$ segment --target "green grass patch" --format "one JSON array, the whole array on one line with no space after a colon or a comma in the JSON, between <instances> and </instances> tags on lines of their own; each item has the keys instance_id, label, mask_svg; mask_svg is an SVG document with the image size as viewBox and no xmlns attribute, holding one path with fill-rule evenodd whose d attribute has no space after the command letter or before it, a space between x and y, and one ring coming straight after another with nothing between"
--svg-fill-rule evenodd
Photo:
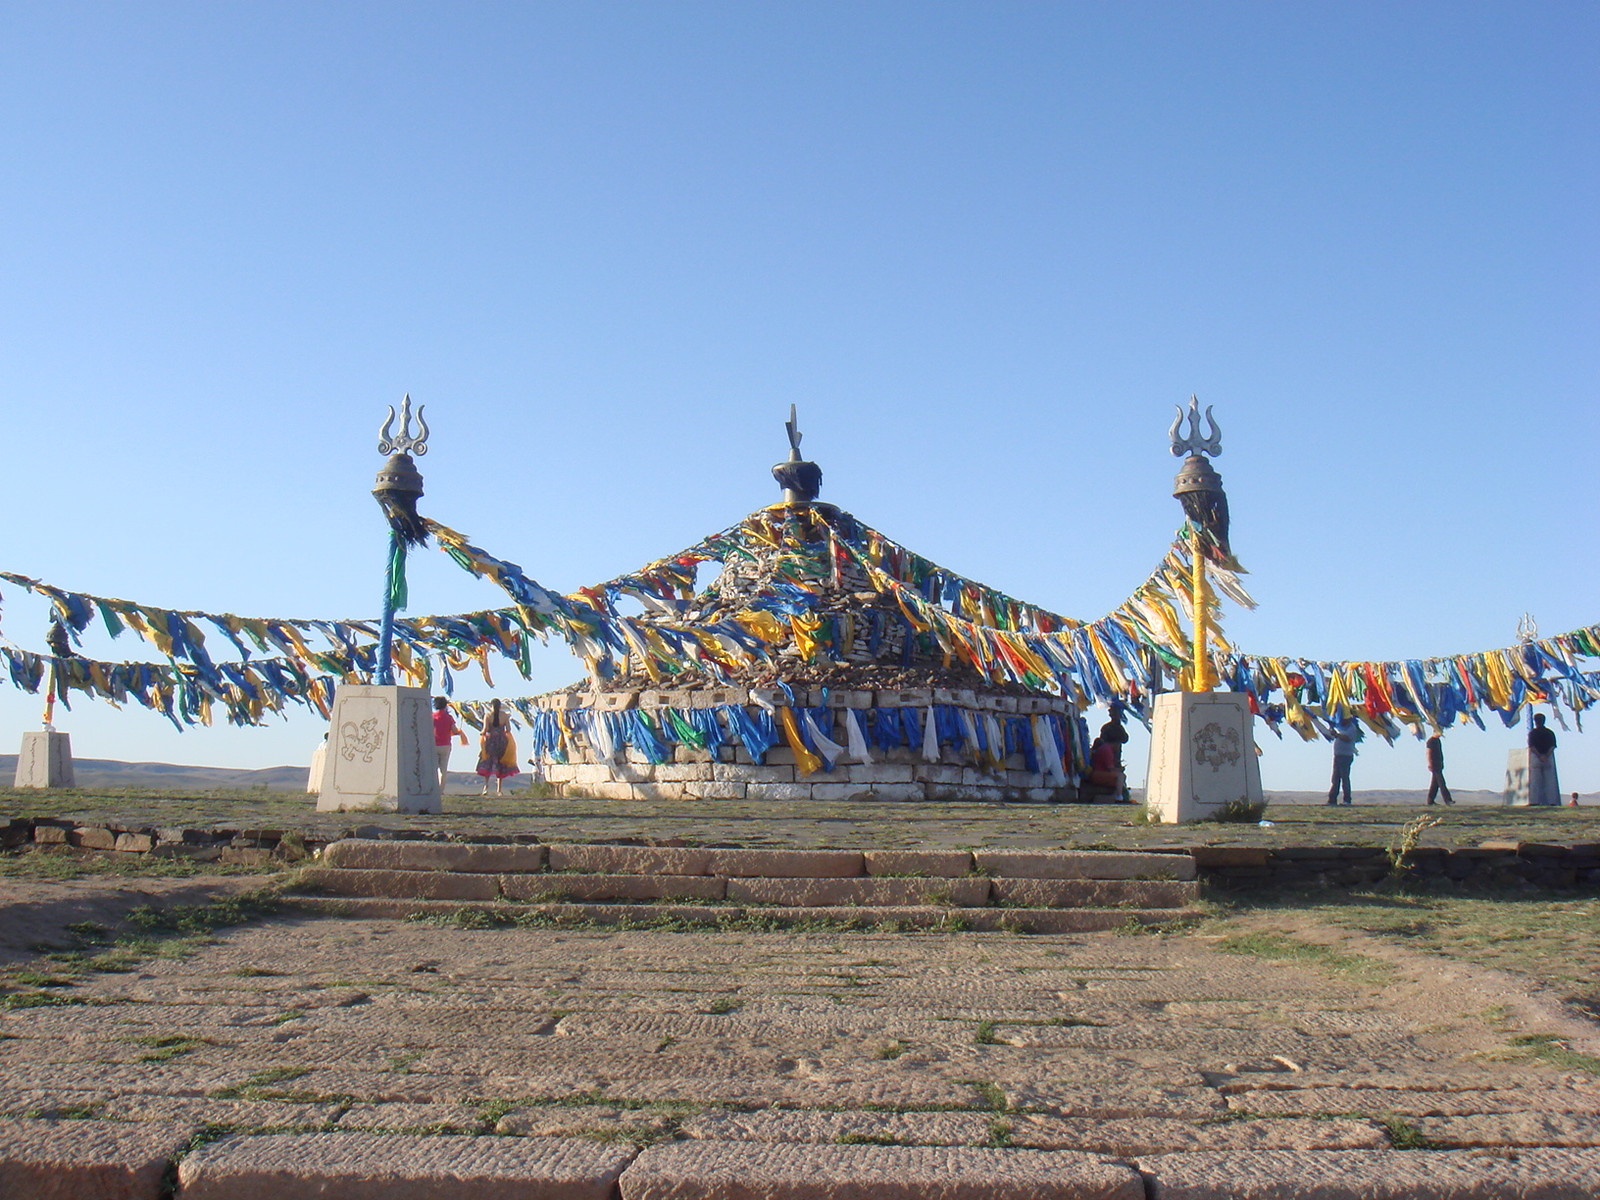
<instances>
[{"instance_id":1,"label":"green grass patch","mask_svg":"<svg viewBox=\"0 0 1600 1200\"><path fill-rule=\"evenodd\" d=\"M1525 1053L1529 1057L1561 1069L1576 1069L1600 1076L1600 1056L1580 1052L1570 1049L1565 1039L1558 1035L1545 1033L1534 1033L1516 1036L1510 1039L1510 1045Z\"/></svg>"},{"instance_id":2,"label":"green grass patch","mask_svg":"<svg viewBox=\"0 0 1600 1200\"><path fill-rule=\"evenodd\" d=\"M1256 931L1224 937L1217 944L1217 948L1226 952L1252 956L1304 966L1364 983L1380 983L1392 977L1393 967L1375 958L1272 932Z\"/></svg>"}]
</instances>

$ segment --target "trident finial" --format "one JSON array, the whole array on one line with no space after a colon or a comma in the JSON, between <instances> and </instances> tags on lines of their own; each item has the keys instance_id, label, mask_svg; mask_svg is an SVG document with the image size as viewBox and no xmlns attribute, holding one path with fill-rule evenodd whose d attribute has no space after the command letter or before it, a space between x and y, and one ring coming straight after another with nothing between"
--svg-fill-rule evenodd
<instances>
[{"instance_id":1,"label":"trident finial","mask_svg":"<svg viewBox=\"0 0 1600 1200\"><path fill-rule=\"evenodd\" d=\"M1179 457L1204 455L1219 456L1221 449L1220 428L1213 418L1211 405L1206 407L1205 419L1210 429L1210 437L1202 437L1200 431L1200 417L1198 399L1192 394L1187 415L1181 406L1175 406L1177 415L1169 431L1172 442L1172 454ZM1189 422L1188 437L1181 437L1180 433L1186 414Z\"/></svg>"},{"instance_id":2,"label":"trident finial","mask_svg":"<svg viewBox=\"0 0 1600 1200\"><path fill-rule=\"evenodd\" d=\"M790 461L801 461L800 445L804 435L798 430L796 405L792 403L789 418L785 426L791 448Z\"/></svg>"},{"instance_id":3,"label":"trident finial","mask_svg":"<svg viewBox=\"0 0 1600 1200\"><path fill-rule=\"evenodd\" d=\"M1519 643L1529 643L1538 639L1538 627L1536 621L1531 613L1525 612L1519 619L1517 625L1517 638Z\"/></svg>"},{"instance_id":4,"label":"trident finial","mask_svg":"<svg viewBox=\"0 0 1600 1200\"><path fill-rule=\"evenodd\" d=\"M410 428L412 415L410 397L407 393L403 399L400 411L400 431L398 435L393 434L392 428L396 415L393 405L388 407L388 415L380 430L378 452L385 455L407 452L421 456L427 453L426 441L429 435L429 429L423 416L425 405L419 405L416 412L419 432L413 436Z\"/></svg>"}]
</instances>

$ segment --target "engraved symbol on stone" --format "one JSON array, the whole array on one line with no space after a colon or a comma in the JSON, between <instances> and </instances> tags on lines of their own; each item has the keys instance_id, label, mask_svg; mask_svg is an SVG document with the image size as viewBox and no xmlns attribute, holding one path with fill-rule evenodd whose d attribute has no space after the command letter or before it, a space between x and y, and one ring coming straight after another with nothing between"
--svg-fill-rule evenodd
<instances>
[{"instance_id":1,"label":"engraved symbol on stone","mask_svg":"<svg viewBox=\"0 0 1600 1200\"><path fill-rule=\"evenodd\" d=\"M345 722L341 727L341 754L348 761L353 761L359 753L364 763L372 763L374 754L381 750L385 735L376 718L368 718L359 723Z\"/></svg>"},{"instance_id":2,"label":"engraved symbol on stone","mask_svg":"<svg viewBox=\"0 0 1600 1200\"><path fill-rule=\"evenodd\" d=\"M1224 764L1231 765L1239 761L1241 752L1239 730L1225 727L1216 722L1212 722L1197 730L1193 738L1194 757L1196 762L1210 765L1213 771L1220 770Z\"/></svg>"}]
</instances>

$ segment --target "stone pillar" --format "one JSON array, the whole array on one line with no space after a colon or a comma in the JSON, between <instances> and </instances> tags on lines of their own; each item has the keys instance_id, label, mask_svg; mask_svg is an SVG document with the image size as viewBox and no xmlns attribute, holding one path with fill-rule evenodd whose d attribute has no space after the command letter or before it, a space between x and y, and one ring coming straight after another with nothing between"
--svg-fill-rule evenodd
<instances>
[{"instance_id":1,"label":"stone pillar","mask_svg":"<svg viewBox=\"0 0 1600 1200\"><path fill-rule=\"evenodd\" d=\"M1505 806L1561 806L1561 797L1558 777L1553 753L1544 763L1536 762L1533 753L1527 746L1514 748L1508 752L1506 779L1502 800Z\"/></svg>"},{"instance_id":2,"label":"stone pillar","mask_svg":"<svg viewBox=\"0 0 1600 1200\"><path fill-rule=\"evenodd\" d=\"M336 689L317 805L318 811L375 810L415 813L436 813L442 810L439 775L433 744L429 690L391 685L341 685Z\"/></svg>"},{"instance_id":3,"label":"stone pillar","mask_svg":"<svg viewBox=\"0 0 1600 1200\"><path fill-rule=\"evenodd\" d=\"M25 732L17 762L14 786L18 788L75 788L74 767L69 734L48 729Z\"/></svg>"},{"instance_id":4,"label":"stone pillar","mask_svg":"<svg viewBox=\"0 0 1600 1200\"><path fill-rule=\"evenodd\" d=\"M1156 696L1145 802L1152 819L1162 823L1181 823L1213 817L1230 802L1258 804L1263 800L1259 767L1253 739L1253 720L1246 695L1228 692L1186 693L1176 692Z\"/></svg>"}]
</instances>

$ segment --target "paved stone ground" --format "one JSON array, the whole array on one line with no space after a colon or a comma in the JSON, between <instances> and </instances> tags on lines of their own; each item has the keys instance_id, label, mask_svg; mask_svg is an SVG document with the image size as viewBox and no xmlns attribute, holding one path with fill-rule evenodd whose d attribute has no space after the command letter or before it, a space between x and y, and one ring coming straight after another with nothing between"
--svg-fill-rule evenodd
<instances>
[{"instance_id":1,"label":"paved stone ground","mask_svg":"<svg viewBox=\"0 0 1600 1200\"><path fill-rule=\"evenodd\" d=\"M1503 977L1458 966L1443 974L1403 957L1373 983L1231 952L1198 935L1023 936L999 933L675 932L441 928L415 922L289 916L227 930L187 958L145 960L130 972L87 975L55 1005L0 1011L0 1147L59 1144L70 1119L72 1145L142 1138L129 1153L129 1179L181 1145L183 1131L274 1133L221 1139L184 1159L182 1195L305 1196L284 1182L347 1161L370 1177L376 1159L424 1163L383 1195L430 1195L426 1163L447 1160L452 1136L471 1149L475 1196L559 1194L579 1175L609 1196L635 1147L658 1143L621 1175L623 1196L858 1195L848 1181L970 1178L972 1188L884 1191L893 1195L1300 1196L1576 1196L1600 1194L1600 1077L1506 1056L1506 1032L1483 1014L1527 1004ZM1442 1153L1435 1169L1395 1144L1490 1149L1493 1161ZM529 1191L504 1183L533 1162L543 1183ZM1565 1182L1537 1190L1542 1161ZM1481 1180L1535 1154L1487 1191ZM1078 1190L1040 1190L1040 1171ZM771 1186L727 1184L754 1171ZM398 1134L390 1150L367 1139Z\"/></svg>"}]
</instances>

